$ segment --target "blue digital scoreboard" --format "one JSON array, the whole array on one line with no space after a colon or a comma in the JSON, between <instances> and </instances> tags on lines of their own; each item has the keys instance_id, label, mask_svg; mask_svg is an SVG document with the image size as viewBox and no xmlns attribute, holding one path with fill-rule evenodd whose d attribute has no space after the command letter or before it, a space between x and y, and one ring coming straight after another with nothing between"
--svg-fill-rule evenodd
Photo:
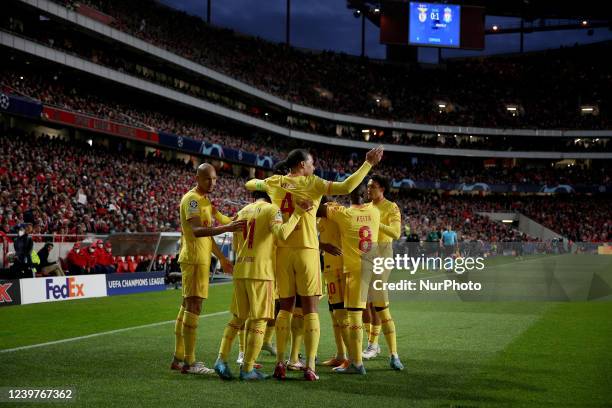
<instances>
[{"instance_id":1,"label":"blue digital scoreboard","mask_svg":"<svg viewBox=\"0 0 612 408\"><path fill-rule=\"evenodd\" d=\"M460 17L461 7L458 5L414 2L410 2L409 13L409 44L417 45L460 48Z\"/></svg>"}]
</instances>

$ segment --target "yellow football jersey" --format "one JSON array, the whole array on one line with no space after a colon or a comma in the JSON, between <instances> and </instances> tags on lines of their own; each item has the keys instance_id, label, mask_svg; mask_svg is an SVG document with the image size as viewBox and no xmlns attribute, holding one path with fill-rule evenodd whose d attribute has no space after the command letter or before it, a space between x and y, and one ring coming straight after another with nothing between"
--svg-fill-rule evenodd
<instances>
[{"instance_id":1,"label":"yellow football jersey","mask_svg":"<svg viewBox=\"0 0 612 408\"><path fill-rule=\"evenodd\" d=\"M343 255L344 273L361 273L361 256L375 248L378 240L380 223L380 213L376 207L371 203L360 205L351 205L351 207L333 206L327 208L327 218L337 224L340 231Z\"/></svg>"},{"instance_id":2,"label":"yellow football jersey","mask_svg":"<svg viewBox=\"0 0 612 408\"><path fill-rule=\"evenodd\" d=\"M401 213L397 204L386 199L382 199L379 203L373 205L380 211L380 221L381 225L380 229L378 243L387 243L400 238L401 232Z\"/></svg>"},{"instance_id":3,"label":"yellow football jersey","mask_svg":"<svg viewBox=\"0 0 612 408\"><path fill-rule=\"evenodd\" d=\"M331 244L337 247L341 247L341 238L339 229L336 223L326 218L320 218L318 221L319 238L320 242ZM334 256L326 252L323 252L323 261L324 265L323 269L323 273L333 272L337 269L342 269L342 256ZM330 207L328 203L328 208Z\"/></svg>"},{"instance_id":4,"label":"yellow football jersey","mask_svg":"<svg viewBox=\"0 0 612 408\"><path fill-rule=\"evenodd\" d=\"M182 197L180 204L180 219L182 232L181 239L181 247L179 257L179 263L192 264L210 264L212 248L211 237L204 237L198 238L194 236L189 220L195 217L199 217L201 221L202 226L210 226L212 222L212 214L213 208L209 199L205 196L197 192L195 187Z\"/></svg>"},{"instance_id":5,"label":"yellow football jersey","mask_svg":"<svg viewBox=\"0 0 612 408\"><path fill-rule=\"evenodd\" d=\"M341 182L333 182L322 179L316 175L306 176L275 175L263 180L253 179L246 183L246 188L250 190L259 190L266 191L274 203L280 208L282 216L285 221L289 218L295 209L296 201L308 199L313 201L314 205L310 211L302 216L293 233L285 240L277 242L279 247L311 248L319 249L316 224L316 214L322 195L344 195L348 194L361 183L371 168L369 162L365 162L358 170L345 180Z\"/></svg>"},{"instance_id":6,"label":"yellow football jersey","mask_svg":"<svg viewBox=\"0 0 612 408\"><path fill-rule=\"evenodd\" d=\"M281 213L277 206L264 201L257 201L246 206L237 213L237 220L247 220L247 224L242 231L234 233L233 245L236 253L236 259L233 276L237 279L275 280L276 247L277 238L286 237L295 227L300 218L297 213L292 215L284 225Z\"/></svg>"}]
</instances>

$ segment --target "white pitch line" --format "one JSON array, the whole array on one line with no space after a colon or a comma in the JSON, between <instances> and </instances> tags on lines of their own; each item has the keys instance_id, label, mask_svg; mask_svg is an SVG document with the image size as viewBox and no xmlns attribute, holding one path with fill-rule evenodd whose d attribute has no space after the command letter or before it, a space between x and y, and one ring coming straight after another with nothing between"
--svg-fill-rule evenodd
<instances>
[{"instance_id":1,"label":"white pitch line","mask_svg":"<svg viewBox=\"0 0 612 408\"><path fill-rule=\"evenodd\" d=\"M134 330L158 326L175 322L177 320L168 320L170 321L165 321L144 325L130 327L103 332L95 333L88 335L64 339L48 342L7 349L0 350L0 353L7 353L24 350L71 342L106 335L114 334ZM229 313L228 311L223 311L201 315L200 318L212 317Z\"/></svg>"},{"instance_id":2,"label":"white pitch line","mask_svg":"<svg viewBox=\"0 0 612 408\"><path fill-rule=\"evenodd\" d=\"M127 331L158 326L175 322L175 320L170 320L168 321L158 322L150 324L130 327L103 332L95 333L88 335L58 340L54 341L7 349L0 350L0 354L48 346L86 339L106 335L119 333ZM217 312L209 314L201 315L200 318L212 317L229 313L228 311ZM516 262L514 263L521 263L535 261L543 258L539 258L524 260ZM444 274L439 274L441 275L430 276L429 279L435 279L448 275ZM426 277L413 277L413 279L409 279L407 280L426 279ZM506 264L492 266L491 269L508 265ZM232 282L223 282L217 284L223 284L230 283ZM320 297L322 299L327 295L325 294ZM552 257L559 256L561 255L555 255Z\"/></svg>"}]
</instances>

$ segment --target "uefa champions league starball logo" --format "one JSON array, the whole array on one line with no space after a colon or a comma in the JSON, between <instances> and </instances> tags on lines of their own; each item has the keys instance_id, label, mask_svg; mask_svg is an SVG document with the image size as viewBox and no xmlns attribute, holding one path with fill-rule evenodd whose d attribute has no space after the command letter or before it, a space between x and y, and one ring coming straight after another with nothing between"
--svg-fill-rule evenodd
<instances>
[{"instance_id":1,"label":"uefa champions league starball logo","mask_svg":"<svg viewBox=\"0 0 612 408\"><path fill-rule=\"evenodd\" d=\"M428 8L424 5L419 5L418 10L419 11L418 18L421 23L423 23L426 21L427 17L427 12Z\"/></svg>"},{"instance_id":2,"label":"uefa champions league starball logo","mask_svg":"<svg viewBox=\"0 0 612 408\"><path fill-rule=\"evenodd\" d=\"M449 7L445 7L447 8L444 8L443 19L444 22L448 24L452 21L452 12L450 8Z\"/></svg>"},{"instance_id":3,"label":"uefa champions league starball logo","mask_svg":"<svg viewBox=\"0 0 612 408\"><path fill-rule=\"evenodd\" d=\"M4 110L6 110L8 109L10 104L10 100L8 96L2 93L0 95L0 108Z\"/></svg>"},{"instance_id":4,"label":"uefa champions league starball logo","mask_svg":"<svg viewBox=\"0 0 612 408\"><path fill-rule=\"evenodd\" d=\"M179 148L182 148L183 146L183 137L179 136L177 139L177 144Z\"/></svg>"}]
</instances>

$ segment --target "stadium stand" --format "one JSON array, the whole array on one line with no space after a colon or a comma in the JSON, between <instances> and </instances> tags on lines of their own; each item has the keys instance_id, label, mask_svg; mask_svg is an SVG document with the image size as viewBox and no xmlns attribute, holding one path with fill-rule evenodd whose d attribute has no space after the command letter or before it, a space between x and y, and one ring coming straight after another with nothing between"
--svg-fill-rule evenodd
<instances>
[{"instance_id":1,"label":"stadium stand","mask_svg":"<svg viewBox=\"0 0 612 408\"><path fill-rule=\"evenodd\" d=\"M151 0L124 2L116 0L106 1L89 0L81 2L66 0L59 3L77 11L83 4L101 11L111 17L107 22L113 27L290 101L327 110L364 116L436 124L523 128L527 127L576 129L580 128L605 129L610 127L610 112L604 96L610 93L610 74L605 63L599 56L608 53L612 44L608 43L515 56L449 61L442 70L432 70L415 65L391 64L330 52L313 53L235 33L230 30L208 26L198 18L172 9ZM579 107L582 101L599 105L599 116L581 115ZM522 115L512 116L506 109L506 104L516 104L523 109ZM455 108L450 112L440 114L437 101L445 101ZM552 64L559 69L549 70ZM284 69L276 69L282 62Z\"/></svg>"},{"instance_id":2,"label":"stadium stand","mask_svg":"<svg viewBox=\"0 0 612 408\"><path fill-rule=\"evenodd\" d=\"M231 132L217 127L211 127L211 123L194 114L188 118L185 112L172 115L155 110L138 107L138 103L118 102L116 97L103 96L101 92L89 92L84 80L77 80L59 72L46 75L29 72L22 75L14 71L5 70L0 73L4 92L27 96L48 104L125 124L164 131L261 155L268 155L279 158L292 148L303 147L303 142L244 129ZM481 160L449 157L418 156L417 162L407 160L406 155L388 154L381 171L396 179L405 179L467 183L482 182L491 184L502 183L529 183L541 185L588 183L596 185L610 183L612 179L609 161L600 160L589 163L578 162L561 168L553 166L553 162L544 160L534 161L530 164L511 160L500 160L486 163ZM353 172L361 163L354 159L359 156L357 149L335 147L330 149L320 144L309 143L320 169L338 173ZM509 150L517 143L539 144L531 138L511 138L506 138ZM571 138L572 150L579 150L582 145L587 151L593 149L593 145L576 143ZM547 138L539 142L542 146L551 144ZM608 149L611 144L599 146ZM503 142L498 140L497 145L503 146Z\"/></svg>"},{"instance_id":3,"label":"stadium stand","mask_svg":"<svg viewBox=\"0 0 612 408\"><path fill-rule=\"evenodd\" d=\"M166 160L154 154L145 155L128 151L121 143L113 148L50 138L44 135L19 134L13 130L0 136L0 184L2 188L0 226L5 233L15 233L15 226L25 222L33 223L33 234L56 234L80 236L89 233L176 231L179 226L175 209L183 192L191 187L193 180L193 163ZM573 195L569 198L496 195L454 195L412 191L408 193L398 193L393 199L398 201L408 223L413 223L417 230L444 228L449 223L456 225L463 236L492 240L511 240L519 237L510 228L478 215L476 211L520 211L548 227L575 241L606 241L612 239L612 213L607 196L596 198ZM232 176L220 171L214 199L215 204L224 214L233 215L248 198L243 186L246 178Z\"/></svg>"}]
</instances>

